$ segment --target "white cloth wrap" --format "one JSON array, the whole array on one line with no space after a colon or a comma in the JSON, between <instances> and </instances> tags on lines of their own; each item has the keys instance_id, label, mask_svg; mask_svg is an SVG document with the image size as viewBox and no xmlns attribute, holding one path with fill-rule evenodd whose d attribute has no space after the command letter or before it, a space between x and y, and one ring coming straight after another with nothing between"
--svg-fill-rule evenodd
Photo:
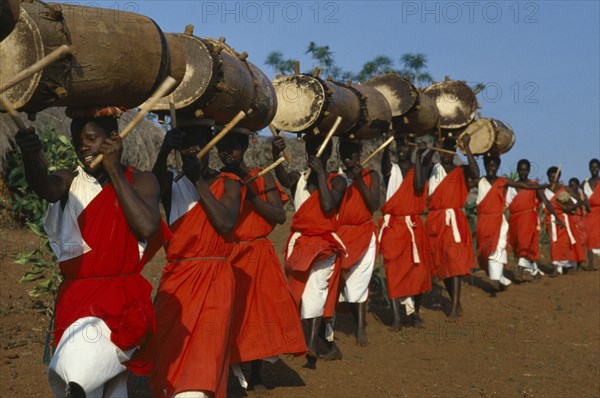
<instances>
[{"instance_id":1,"label":"white cloth wrap","mask_svg":"<svg viewBox=\"0 0 600 398\"><path fill-rule=\"evenodd\" d=\"M62 204L59 202L49 204L44 220L44 228L48 236L49 243L59 262L66 261L80 256L92 250L82 237L78 222L78 218L84 210L103 189L100 183L92 176L87 173L79 165L76 170L76 174L70 186L68 194L68 198L63 209ZM138 242L138 248L140 259L143 256L147 243L145 242Z\"/></svg>"},{"instance_id":2,"label":"white cloth wrap","mask_svg":"<svg viewBox=\"0 0 600 398\"><path fill-rule=\"evenodd\" d=\"M364 255L357 262L347 269L342 270L342 276L345 281L344 288L340 293L340 302L358 303L362 303L366 301L368 297L369 285L373 271L376 258L376 239L375 234L373 234L368 248Z\"/></svg>"},{"instance_id":3,"label":"white cloth wrap","mask_svg":"<svg viewBox=\"0 0 600 398\"><path fill-rule=\"evenodd\" d=\"M57 397L64 397L69 383L73 382L82 387L86 394L87 398L120 398L127 397L127 378L126 367L121 363L130 359L135 349L124 352L111 341L111 331L102 319L90 316L79 319L70 325L61 338L49 365L48 378L50 386Z\"/></svg>"}]
</instances>

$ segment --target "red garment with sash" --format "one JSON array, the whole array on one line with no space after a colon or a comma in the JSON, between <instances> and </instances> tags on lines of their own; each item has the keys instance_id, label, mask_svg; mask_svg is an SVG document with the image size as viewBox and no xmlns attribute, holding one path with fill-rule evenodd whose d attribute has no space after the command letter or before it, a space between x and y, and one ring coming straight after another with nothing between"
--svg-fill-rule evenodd
<instances>
[{"instance_id":1,"label":"red garment with sash","mask_svg":"<svg viewBox=\"0 0 600 398\"><path fill-rule=\"evenodd\" d=\"M285 267L291 292L297 306L300 306L302 295L310 273L310 268L314 261L330 257L336 253L339 257L339 253L345 253L343 245L334 238L332 234L337 229L335 209L326 213L321 209L319 189L317 189L303 203L293 216L291 227L291 233L285 248ZM291 253L288 253L289 243L296 232L301 234L297 239ZM331 190L331 181L338 174L330 174L328 178L328 185Z\"/></svg>"},{"instance_id":2,"label":"red garment with sash","mask_svg":"<svg viewBox=\"0 0 600 398\"><path fill-rule=\"evenodd\" d=\"M429 212L426 218L426 227L432 248L434 266L437 276L441 279L463 275L470 275L470 270L474 265L474 251L471 233L467 218L462 208L465 204L469 193L462 166L458 166L451 170L428 199ZM460 235L460 242L455 241L452 227L446 221L446 209L453 209L456 215L457 228Z\"/></svg>"},{"instance_id":3,"label":"red garment with sash","mask_svg":"<svg viewBox=\"0 0 600 398\"><path fill-rule=\"evenodd\" d=\"M251 201L245 201L240 217L233 233L235 242L230 258L236 283L232 320L232 336L230 340L230 365L275 356L285 353L302 355L306 351L299 311L291 295L280 264L272 243L267 237L272 231L275 225L270 223L258 213ZM260 177L250 184L250 188L263 200L267 200L264 177ZM289 196L277 185L283 204L287 202ZM262 169L256 168L248 173L248 178L257 175Z\"/></svg>"},{"instance_id":4,"label":"red garment with sash","mask_svg":"<svg viewBox=\"0 0 600 398\"><path fill-rule=\"evenodd\" d=\"M550 238L550 252L552 261L578 261L576 243L572 243L569 237L564 216L564 212L562 208L558 203L558 194L566 190L563 186L555 192L550 201L555 210L556 214L565 225L564 229L556 225L557 238L554 242L552 232L551 213L545 208L546 215L546 219L545 221L548 234ZM574 236L574 226L570 223L571 230Z\"/></svg>"},{"instance_id":5,"label":"red garment with sash","mask_svg":"<svg viewBox=\"0 0 600 398\"><path fill-rule=\"evenodd\" d=\"M498 245L503 219L503 215L506 204L506 198L507 194L506 187L507 180L502 177L498 177L491 187L489 191L477 207L476 242L477 240L477 254L479 265L484 270L488 271L488 262L490 255L495 252Z\"/></svg>"},{"instance_id":6,"label":"red garment with sash","mask_svg":"<svg viewBox=\"0 0 600 398\"><path fill-rule=\"evenodd\" d=\"M539 241L540 225L538 211L540 203L537 196L537 191L521 189L514 198L509 206L510 215L508 219L509 227L509 240L516 258L523 257L535 262L539 257ZM530 184L535 184L537 181L529 181Z\"/></svg>"},{"instance_id":7,"label":"red garment with sash","mask_svg":"<svg viewBox=\"0 0 600 398\"><path fill-rule=\"evenodd\" d=\"M380 250L384 260L384 266L387 280L388 296L392 299L417 295L432 289L431 280L432 264L431 251L428 238L421 215L425 211L426 203L427 181L420 196L415 193L413 184L414 176L414 168L411 169L404 178L399 188L387 202L381 208L382 214L390 216L389 223L382 231L380 245ZM406 216L409 217L418 253L419 262L415 262L415 257L413 251L413 240Z\"/></svg>"},{"instance_id":8,"label":"red garment with sash","mask_svg":"<svg viewBox=\"0 0 600 398\"><path fill-rule=\"evenodd\" d=\"M591 210L591 213L587 214L585 217L587 233L587 246L589 250L596 249L600 249L600 183L598 183L594 189L591 196L588 199Z\"/></svg>"},{"instance_id":9,"label":"red garment with sash","mask_svg":"<svg viewBox=\"0 0 600 398\"><path fill-rule=\"evenodd\" d=\"M329 281L329 289L324 314L325 318L332 317L339 298L340 289L341 273L342 269L348 269L355 264L364 256L368 249L373 236L377 237L377 227L372 219L372 215L367 206L357 186L358 181L352 181L352 183L347 187L338 212L336 233L346 247L347 256L339 259L334 268L334 272ZM371 169L363 169L362 176L364 182L367 187L371 188Z\"/></svg>"},{"instance_id":10,"label":"red garment with sash","mask_svg":"<svg viewBox=\"0 0 600 398\"><path fill-rule=\"evenodd\" d=\"M101 191L86 207L77 220L84 241L90 246L91 250L80 256L58 263L64 279L57 292L55 317L54 344L58 343L66 329L74 322L81 318L91 316L101 318L111 330L111 341L125 352L139 346L132 359L124 364L137 375L148 374L152 368L152 363L144 353L155 326L154 311L151 300L152 287L141 274L143 267L161 247L164 241L170 238L170 232L162 221L156 234L150 239L141 259L137 240L129 226L115 192L111 184L106 184ZM132 182L133 167L129 167L124 171L128 182Z\"/></svg>"},{"instance_id":11,"label":"red garment with sash","mask_svg":"<svg viewBox=\"0 0 600 398\"><path fill-rule=\"evenodd\" d=\"M229 353L228 349L231 314L234 297L235 283L231 265L228 259L233 245L212 226L202 205L198 201L190 210L170 225L174 235L167 246L167 264L163 273L155 300L155 307L157 318L157 330L154 344L156 364L150 380L153 396L170 398L175 394L186 391L211 391L218 397L225 397L229 370ZM224 194L224 180L229 179L239 181L238 177L233 174L222 172L209 188L217 200Z\"/></svg>"}]
</instances>

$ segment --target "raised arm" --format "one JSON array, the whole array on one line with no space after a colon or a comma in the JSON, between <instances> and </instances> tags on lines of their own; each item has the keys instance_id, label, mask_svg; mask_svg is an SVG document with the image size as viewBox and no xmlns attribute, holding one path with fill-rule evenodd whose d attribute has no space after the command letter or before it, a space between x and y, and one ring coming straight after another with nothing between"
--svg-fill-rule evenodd
<instances>
[{"instance_id":1,"label":"raised arm","mask_svg":"<svg viewBox=\"0 0 600 398\"><path fill-rule=\"evenodd\" d=\"M241 183L238 181L224 178L224 192L221 198L217 199L212 193L208 184L203 178L196 178L195 185L200 197L199 202L205 211L211 224L219 234L225 235L232 231L236 224L240 213L241 191Z\"/></svg>"},{"instance_id":2,"label":"raised arm","mask_svg":"<svg viewBox=\"0 0 600 398\"><path fill-rule=\"evenodd\" d=\"M379 208L380 204L380 185L378 173L374 170L370 170L369 174L371 177L371 182L370 187L366 185L362 174L362 170L358 164L353 171L353 180L357 182L357 188L361 195L369 211L373 214Z\"/></svg>"},{"instance_id":3,"label":"raised arm","mask_svg":"<svg viewBox=\"0 0 600 398\"><path fill-rule=\"evenodd\" d=\"M279 192L277 188L273 177L269 174L263 176L265 185L266 201L259 196L247 185L246 199L254 205L256 212L271 224L283 224L286 219L286 215Z\"/></svg>"},{"instance_id":4,"label":"raised arm","mask_svg":"<svg viewBox=\"0 0 600 398\"><path fill-rule=\"evenodd\" d=\"M99 151L103 156L102 165L107 173L113 188L124 213L127 222L131 230L138 241L144 241L151 237L158 228L160 219L159 207L159 183L153 174L149 172L139 172L133 175L133 187L126 178L120 163L122 151L122 140L117 133L113 132L109 138L100 146Z\"/></svg>"},{"instance_id":5,"label":"raised arm","mask_svg":"<svg viewBox=\"0 0 600 398\"><path fill-rule=\"evenodd\" d=\"M288 173L282 163L275 168L275 174L280 184L284 187L288 189L293 190L297 183L300 177L300 173L294 172ZM272 148L273 160L279 159L283 151L286 147L283 137L279 136L273 138L272 144Z\"/></svg>"},{"instance_id":6,"label":"raised arm","mask_svg":"<svg viewBox=\"0 0 600 398\"><path fill-rule=\"evenodd\" d=\"M466 168L467 183L470 189L476 186L480 178L480 174L479 167L471 151L470 146L471 136L468 134L464 134L462 138L463 147L467 156L468 161L468 165Z\"/></svg>"},{"instance_id":7,"label":"raised arm","mask_svg":"<svg viewBox=\"0 0 600 398\"><path fill-rule=\"evenodd\" d=\"M382 157L381 162L381 170L383 178L384 184L386 186L388 185L391 174L392 167L391 154L390 145L389 145L384 148Z\"/></svg>"},{"instance_id":8,"label":"raised arm","mask_svg":"<svg viewBox=\"0 0 600 398\"><path fill-rule=\"evenodd\" d=\"M69 170L59 170L51 174L48 173L47 164L42 151L42 144L33 127L25 130L19 130L15 136L16 142L23 156L23 161L26 180L31 189L35 192L37 196L51 203L54 203L66 197L74 176L73 172Z\"/></svg>"},{"instance_id":9,"label":"raised arm","mask_svg":"<svg viewBox=\"0 0 600 398\"><path fill-rule=\"evenodd\" d=\"M421 142L418 146L416 153L416 157L415 170L413 182L413 188L416 194L419 195L423 194L424 187L430 172L431 168L431 160L433 151L429 151L427 155L423 156L423 153L426 151L427 147L425 142ZM428 164L427 168L423 164L423 158L425 158Z\"/></svg>"},{"instance_id":10,"label":"raised arm","mask_svg":"<svg viewBox=\"0 0 600 398\"><path fill-rule=\"evenodd\" d=\"M509 187L528 190L543 190L550 187L552 185L550 184L534 184L517 181L512 181L514 180L507 179L505 184Z\"/></svg>"},{"instance_id":11,"label":"raised arm","mask_svg":"<svg viewBox=\"0 0 600 398\"><path fill-rule=\"evenodd\" d=\"M173 180L173 174L168 170L167 161L169 154L174 150L180 150L183 142L184 132L178 129L170 129L165 135L155 163L153 167L152 172L158 180L160 188L160 194L161 198L166 199L170 202L170 190ZM165 203L165 208L169 207Z\"/></svg>"}]
</instances>

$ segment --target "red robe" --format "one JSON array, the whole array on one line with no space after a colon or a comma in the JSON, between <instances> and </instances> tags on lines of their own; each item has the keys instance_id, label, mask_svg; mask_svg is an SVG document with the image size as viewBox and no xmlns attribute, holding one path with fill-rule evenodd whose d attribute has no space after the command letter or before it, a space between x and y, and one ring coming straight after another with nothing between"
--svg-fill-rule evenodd
<instances>
[{"instance_id":1,"label":"red robe","mask_svg":"<svg viewBox=\"0 0 600 398\"><path fill-rule=\"evenodd\" d=\"M325 318L333 317L338 300L341 287L340 282L342 269L348 269L362 258L368 250L372 237L377 234L377 226L372 220L372 215L365 203L357 187L358 181L353 181L347 188L341 203L337 218L337 226L336 233L346 247L347 256L339 259L334 268L334 272L329 281L329 289L324 314ZM362 173L364 181L367 187L371 187L371 169L364 169Z\"/></svg>"},{"instance_id":2,"label":"red robe","mask_svg":"<svg viewBox=\"0 0 600 398\"><path fill-rule=\"evenodd\" d=\"M587 244L588 250L596 249L600 249L600 183L598 183L593 191L592 195L588 198L589 204L591 208L591 213L587 214L585 218L587 230Z\"/></svg>"},{"instance_id":3,"label":"red robe","mask_svg":"<svg viewBox=\"0 0 600 398\"><path fill-rule=\"evenodd\" d=\"M64 280L57 292L55 316L54 344L57 344L68 327L78 319L89 316L101 318L111 330L111 341L124 351L141 346L132 359L126 364L129 369L139 375L150 373L152 363L144 353L155 326L154 311L151 300L152 287L141 274L143 267L161 247L165 239L170 238L170 233L163 222L153 238L149 239L143 258L139 257L138 241L131 231L112 185L107 184L78 217L78 224L83 238L92 250L80 256L58 263ZM128 167L124 173L131 184L133 167Z\"/></svg>"},{"instance_id":4,"label":"red robe","mask_svg":"<svg viewBox=\"0 0 600 398\"><path fill-rule=\"evenodd\" d=\"M498 245L503 219L504 210L506 206L506 179L502 177L498 177L482 201L478 204L477 209L476 239L477 243L477 256L480 267L488 272L488 261L490 256L495 252Z\"/></svg>"},{"instance_id":5,"label":"red robe","mask_svg":"<svg viewBox=\"0 0 600 398\"><path fill-rule=\"evenodd\" d=\"M303 354L306 349L299 312L291 295L280 264L272 243L267 237L272 231L274 227L255 211L254 206L250 201L244 201L243 209L233 234L235 242L230 258L236 283L235 298L232 319L232 337L230 341L230 365L275 356L286 353ZM266 200L264 176L253 181L250 186L261 199ZM287 195L279 188L280 195L284 204L288 199ZM248 178L256 175L262 169L256 168L249 173Z\"/></svg>"},{"instance_id":6,"label":"red robe","mask_svg":"<svg viewBox=\"0 0 600 398\"><path fill-rule=\"evenodd\" d=\"M539 257L539 236L540 226L538 214L539 205L539 201L537 197L537 191L521 189L514 198L509 207L510 215L508 219L509 225L509 241L513 249L516 258L523 257L535 262ZM538 183L535 181L529 181L529 183Z\"/></svg>"},{"instance_id":7,"label":"red robe","mask_svg":"<svg viewBox=\"0 0 600 398\"><path fill-rule=\"evenodd\" d=\"M206 213L200 203L196 203L191 209L171 225L174 236L167 246L167 264L164 270L155 300L155 307L157 318L157 331L155 341L155 366L150 382L154 397L170 397L179 392L201 390L214 392L216 397L226 397L229 357L228 347L231 313L234 297L235 284L233 272L228 258L232 249L232 244L216 231L209 221ZM224 194L224 178L239 180L237 176L227 173L222 173L210 187L212 193L218 200Z\"/></svg>"},{"instance_id":8,"label":"red robe","mask_svg":"<svg viewBox=\"0 0 600 398\"><path fill-rule=\"evenodd\" d=\"M474 265L474 252L471 232L467 218L462 208L465 204L469 193L465 179L464 172L462 166L457 166L447 175L428 199L429 212L426 218L426 228L429 236L433 254L433 261L437 276L441 279L463 275L470 275L470 270ZM460 242L456 242L453 233L452 227L446 223L446 209L453 209L456 215L457 228L460 235Z\"/></svg>"},{"instance_id":9,"label":"red robe","mask_svg":"<svg viewBox=\"0 0 600 398\"><path fill-rule=\"evenodd\" d=\"M389 298L393 299L417 295L431 290L431 274L432 260L427 233L420 215L425 211L426 203L427 181L422 194L417 195L413 189L414 169L413 167L404 178L402 184L394 194L383 206L381 210L384 215L391 215L388 224L382 231L380 245L381 253L383 257ZM418 254L419 262L415 262L415 257L413 253L413 242L411 233L407 223L406 216L410 217L413 232Z\"/></svg>"},{"instance_id":10,"label":"red robe","mask_svg":"<svg viewBox=\"0 0 600 398\"><path fill-rule=\"evenodd\" d=\"M285 248L285 267L291 292L297 306L300 306L302 295L310 273L310 268L314 261L326 258L338 253L338 262L340 253L345 253L343 245L335 239L332 234L336 229L336 215L335 211L324 213L321 207L319 190L315 190L303 203L293 216L291 227L291 234ZM288 254L289 243L295 232L302 234L297 239L291 254ZM330 174L328 181L331 189L331 180L338 174Z\"/></svg>"},{"instance_id":11,"label":"red robe","mask_svg":"<svg viewBox=\"0 0 600 398\"><path fill-rule=\"evenodd\" d=\"M576 243L572 243L568 234L564 217L564 212L558 203L557 197L560 192L565 191L565 187L561 187L554 194L550 201L550 202L554 208L557 215L564 224L565 222L565 228L561 228L557 224L556 228L557 236L557 241L553 241L552 234L551 215L546 208L546 215L546 226L548 234L550 238L550 252L552 261L578 261ZM574 226L571 224L571 230L574 235Z\"/></svg>"},{"instance_id":12,"label":"red robe","mask_svg":"<svg viewBox=\"0 0 600 398\"><path fill-rule=\"evenodd\" d=\"M569 214L570 221L573 228L573 233L577 242L576 245L577 261L582 262L586 261L587 255L587 227L585 219L586 212L583 206L579 206L576 210L576 214ZM583 200L583 194L580 194L580 200Z\"/></svg>"}]
</instances>

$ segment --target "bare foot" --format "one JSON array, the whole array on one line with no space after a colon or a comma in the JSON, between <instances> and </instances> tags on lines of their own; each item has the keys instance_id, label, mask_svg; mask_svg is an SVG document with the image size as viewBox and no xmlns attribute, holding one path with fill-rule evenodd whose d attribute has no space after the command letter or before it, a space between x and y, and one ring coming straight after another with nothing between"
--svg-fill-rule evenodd
<instances>
[{"instance_id":1,"label":"bare foot","mask_svg":"<svg viewBox=\"0 0 600 398\"><path fill-rule=\"evenodd\" d=\"M366 331L362 330L364 331L358 331L356 335L356 344L359 346L364 347L368 345L368 341Z\"/></svg>"},{"instance_id":2,"label":"bare foot","mask_svg":"<svg viewBox=\"0 0 600 398\"><path fill-rule=\"evenodd\" d=\"M415 313L413 313L411 317L413 321L413 327L418 329L422 329L424 328L422 319L421 319L419 315Z\"/></svg>"},{"instance_id":3,"label":"bare foot","mask_svg":"<svg viewBox=\"0 0 600 398\"><path fill-rule=\"evenodd\" d=\"M342 359L342 354L340 350L335 343L332 343L328 352L319 355L319 359L326 360L337 360Z\"/></svg>"},{"instance_id":4,"label":"bare foot","mask_svg":"<svg viewBox=\"0 0 600 398\"><path fill-rule=\"evenodd\" d=\"M400 320L395 320L391 326L389 327L389 331L396 332L400 331L402 330L402 326Z\"/></svg>"},{"instance_id":5,"label":"bare foot","mask_svg":"<svg viewBox=\"0 0 600 398\"><path fill-rule=\"evenodd\" d=\"M457 313L453 312L451 312L448 316L446 320L446 322L457 322L459 317L459 315Z\"/></svg>"},{"instance_id":6,"label":"bare foot","mask_svg":"<svg viewBox=\"0 0 600 398\"><path fill-rule=\"evenodd\" d=\"M308 349L305 357L307 361L306 364L302 367L306 368L311 369L316 369L317 355L312 350Z\"/></svg>"},{"instance_id":7,"label":"bare foot","mask_svg":"<svg viewBox=\"0 0 600 398\"><path fill-rule=\"evenodd\" d=\"M254 394L261 395L269 395L269 390L262 384L257 384L253 385L249 385L248 387L248 390L253 392Z\"/></svg>"}]
</instances>

